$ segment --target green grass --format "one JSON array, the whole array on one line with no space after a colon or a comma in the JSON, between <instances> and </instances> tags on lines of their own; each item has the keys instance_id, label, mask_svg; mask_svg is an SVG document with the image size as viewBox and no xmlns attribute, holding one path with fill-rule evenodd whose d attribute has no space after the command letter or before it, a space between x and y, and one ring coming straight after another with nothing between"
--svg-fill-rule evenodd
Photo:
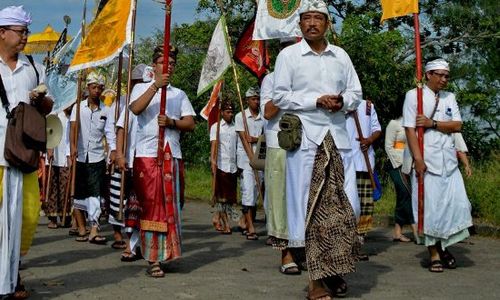
<instances>
[{"instance_id":1,"label":"green grass","mask_svg":"<svg viewBox=\"0 0 500 300\"><path fill-rule=\"evenodd\" d=\"M191 200L204 201L208 203L211 196L211 189L212 191L211 182L211 174L208 167L191 165L186 165L185 172L186 189L185 190L185 197Z\"/></svg>"},{"instance_id":2,"label":"green grass","mask_svg":"<svg viewBox=\"0 0 500 300\"><path fill-rule=\"evenodd\" d=\"M472 213L475 218L479 218L481 222L489 223L495 225L500 226L500 177L497 172L500 172L500 154L494 154L488 162L484 162L480 164L473 164L473 174L471 178L464 178L468 197L472 205ZM208 167L190 165L186 167L186 197L192 200L204 201L208 203L211 195L211 176ZM389 180L383 183L383 193L382 197L375 205L375 214L392 216L394 212L396 197L393 183Z\"/></svg>"}]
</instances>

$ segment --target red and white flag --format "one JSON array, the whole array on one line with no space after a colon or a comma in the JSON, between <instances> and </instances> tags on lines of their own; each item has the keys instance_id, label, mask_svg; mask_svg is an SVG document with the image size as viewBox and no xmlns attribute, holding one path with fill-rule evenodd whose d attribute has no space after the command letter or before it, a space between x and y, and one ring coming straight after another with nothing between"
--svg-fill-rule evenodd
<instances>
[{"instance_id":1,"label":"red and white flag","mask_svg":"<svg viewBox=\"0 0 500 300\"><path fill-rule=\"evenodd\" d=\"M218 121L219 107L219 100L220 102L223 80L220 80L214 85L209 101L201 111L199 115L208 121L208 128L210 129L212 125Z\"/></svg>"}]
</instances>

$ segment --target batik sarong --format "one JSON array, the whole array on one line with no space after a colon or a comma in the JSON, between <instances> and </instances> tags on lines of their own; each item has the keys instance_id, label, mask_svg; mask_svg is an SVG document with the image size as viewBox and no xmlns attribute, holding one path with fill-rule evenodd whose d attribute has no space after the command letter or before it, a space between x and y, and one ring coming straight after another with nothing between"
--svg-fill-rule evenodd
<instances>
[{"instance_id":1,"label":"batik sarong","mask_svg":"<svg viewBox=\"0 0 500 300\"><path fill-rule=\"evenodd\" d=\"M358 224L358 233L362 235L368 233L372 229L373 223L374 202L373 199L373 189L371 185L371 181L368 172L356 172L356 180L357 186L358 196L360 203L361 212L360 217Z\"/></svg>"},{"instance_id":2,"label":"batik sarong","mask_svg":"<svg viewBox=\"0 0 500 300\"><path fill-rule=\"evenodd\" d=\"M330 133L329 133L318 148L315 157L307 208L305 242L306 258L310 280L317 280L335 275L344 275L355 271L354 263L359 252L360 245L356 230L356 220L354 211L344 190L344 169L341 156Z\"/></svg>"},{"instance_id":3,"label":"batik sarong","mask_svg":"<svg viewBox=\"0 0 500 300\"><path fill-rule=\"evenodd\" d=\"M51 217L62 217L63 213L64 206L64 202L66 197L68 185L70 174L69 168L65 167L52 166L50 174L50 184L47 195L45 195L45 201L43 204L43 209L46 216ZM66 216L70 216L72 204L68 196L68 202L70 202L66 204ZM46 174L49 174L47 166Z\"/></svg>"},{"instance_id":4,"label":"batik sarong","mask_svg":"<svg viewBox=\"0 0 500 300\"><path fill-rule=\"evenodd\" d=\"M134 160L134 188L138 199L141 204L142 212L140 220L141 240L141 245L145 260L152 262L165 261L175 259L181 257L180 210L180 196L176 191L180 190L179 172L179 168L176 160L172 157L170 149L167 143L164 154L163 169L158 164L156 158L142 157L136 157Z\"/></svg>"},{"instance_id":5,"label":"batik sarong","mask_svg":"<svg viewBox=\"0 0 500 300\"><path fill-rule=\"evenodd\" d=\"M237 202L237 177L236 173L226 173L217 168L216 177L216 183L214 197L215 195L215 202L214 206L216 211L226 213L230 219L234 221L238 221L241 217L241 213L235 206Z\"/></svg>"}]
</instances>

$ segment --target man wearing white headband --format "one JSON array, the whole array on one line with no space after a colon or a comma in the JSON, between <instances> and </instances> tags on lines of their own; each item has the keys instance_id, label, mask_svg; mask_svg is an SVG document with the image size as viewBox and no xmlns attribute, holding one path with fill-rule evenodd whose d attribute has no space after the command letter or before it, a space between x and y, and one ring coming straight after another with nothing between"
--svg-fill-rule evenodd
<instances>
[{"instance_id":1,"label":"man wearing white headband","mask_svg":"<svg viewBox=\"0 0 500 300\"><path fill-rule=\"evenodd\" d=\"M347 286L341 276L353 272L360 244L356 232L356 215L359 215L359 204L355 180L356 176L351 156L351 147L345 124L345 111L356 109L362 97L362 90L357 74L347 53L342 49L329 43L325 38L325 34L330 25L327 5L322 1L305 1L299 11L300 19L299 24L304 38L301 42L286 48L278 55L275 70L272 102L283 111L299 116L302 126L302 141L296 150L287 151L286 173L287 214L289 239L288 246L296 248L305 247L307 264L309 275L309 299L329 299L333 296L342 296L346 294Z\"/></svg>"},{"instance_id":2,"label":"man wearing white headband","mask_svg":"<svg viewBox=\"0 0 500 300\"><path fill-rule=\"evenodd\" d=\"M21 287L18 282L18 268L20 255L26 254L30 246L38 222L40 205L37 172L29 174L23 174L20 170L9 165L4 157L4 149L7 123L6 110L1 107L0 112L0 176L3 192L0 196L0 223L2 223L0 237L0 251L2 255L0 259L0 296L12 293L16 289L16 296L26 296L27 292L16 288L16 283ZM47 91L41 88L34 90L37 86L45 81L45 71L44 67L21 53L26 45L29 32L28 27L31 23L31 16L22 7L10 6L0 10L0 74L5 92L4 98L9 104L8 108L11 112L20 102L31 103L43 114L48 114L52 108L52 102Z\"/></svg>"},{"instance_id":3,"label":"man wearing white headband","mask_svg":"<svg viewBox=\"0 0 500 300\"><path fill-rule=\"evenodd\" d=\"M423 88L423 114L417 114L417 95L416 88L407 92L403 109L403 123L414 163L413 170L409 170L411 165L404 166L403 172L412 173L412 196L414 219L418 221L418 196L417 177L423 176L425 189L424 200L424 237L420 242L428 247L431 263L428 271L435 272L443 272L444 267L452 269L456 267L456 260L446 248L451 245L463 240L469 236L468 227L472 226L471 206L466 194L463 179L459 170L454 141L453 133L460 132L462 124L461 116L454 94L443 90L447 85L449 77L449 65L444 59L436 59L427 63L425 67L426 84ZM419 148L416 131L419 126L424 127L424 150L422 154Z\"/></svg>"},{"instance_id":4,"label":"man wearing white headband","mask_svg":"<svg viewBox=\"0 0 500 300\"><path fill-rule=\"evenodd\" d=\"M71 151L72 161L76 160L76 173L74 203L75 214L78 230L76 241L81 242L88 241L95 244L105 244L107 239L98 234L99 219L101 212L100 203L103 196L106 165L106 155L103 141L105 137L110 153L110 162L114 162L116 149L115 142L116 138L114 125L115 123L114 110L99 100L104 88L104 76L92 71L87 77L86 81L87 85L88 97L80 103L80 119L77 137L75 136L76 118L76 106L71 115L71 141L77 140L77 148L71 142ZM90 237L86 233L86 224L83 211L87 212L91 226Z\"/></svg>"},{"instance_id":5,"label":"man wearing white headband","mask_svg":"<svg viewBox=\"0 0 500 300\"><path fill-rule=\"evenodd\" d=\"M256 149L258 138L263 133L264 121L261 114L259 106L260 100L260 89L252 87L245 92L245 98L248 106L245 111L246 122L248 126L248 136L246 133L242 111L235 115L235 129L239 137L237 145L237 167L242 170L240 185L242 198L242 210L246 224L246 239L251 240L257 240L258 237L253 224L253 213L259 193L258 186L253 169L250 165L250 160L252 159ZM258 171L258 178L261 185L263 177L262 171Z\"/></svg>"}]
</instances>

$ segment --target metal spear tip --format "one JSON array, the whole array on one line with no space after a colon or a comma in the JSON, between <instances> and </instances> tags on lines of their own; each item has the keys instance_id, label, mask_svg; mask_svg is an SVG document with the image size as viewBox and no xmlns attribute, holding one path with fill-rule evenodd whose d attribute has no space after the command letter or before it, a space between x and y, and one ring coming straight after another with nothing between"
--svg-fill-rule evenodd
<instances>
[{"instance_id":1,"label":"metal spear tip","mask_svg":"<svg viewBox=\"0 0 500 300\"><path fill-rule=\"evenodd\" d=\"M63 17L63 19L66 26L67 26L71 23L71 19L70 16L66 15Z\"/></svg>"}]
</instances>

